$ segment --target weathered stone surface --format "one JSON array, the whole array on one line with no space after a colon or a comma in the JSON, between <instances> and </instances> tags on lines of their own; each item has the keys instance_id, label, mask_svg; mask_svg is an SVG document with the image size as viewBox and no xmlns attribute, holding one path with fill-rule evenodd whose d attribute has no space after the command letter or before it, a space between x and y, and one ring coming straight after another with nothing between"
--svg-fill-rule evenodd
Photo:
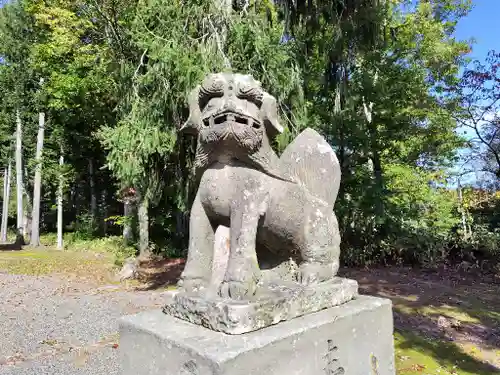
<instances>
[{"instance_id":1,"label":"weathered stone surface","mask_svg":"<svg viewBox=\"0 0 500 375\"><path fill-rule=\"evenodd\" d=\"M230 229L224 225L219 225L215 233L214 258L212 264L212 276L211 289L216 291L223 281L229 258L230 246ZM262 257L259 260L259 265L261 269L261 275L260 284L265 285L275 283L279 280L287 282L296 281L298 277L298 268L297 264L293 259L281 260L277 265L274 259L269 260ZM272 258L274 254L267 254Z\"/></svg>"},{"instance_id":2,"label":"weathered stone surface","mask_svg":"<svg viewBox=\"0 0 500 375\"><path fill-rule=\"evenodd\" d=\"M310 314L253 332L241 335L227 335L164 314L160 311L150 311L123 318L120 323L120 349L122 375L322 375L327 374L344 375L394 375L393 326L391 304L389 300L363 296L336 307Z\"/></svg>"},{"instance_id":3,"label":"weathered stone surface","mask_svg":"<svg viewBox=\"0 0 500 375\"><path fill-rule=\"evenodd\" d=\"M181 319L229 334L240 334L249 332L306 314L339 305L349 301L356 297L358 293L358 285L356 281L342 278L336 278L311 286L305 286L295 282L286 282L270 283L258 289L259 293L247 301L230 300L214 295L209 295L202 293L187 293L175 291L171 302L164 307L164 312Z\"/></svg>"},{"instance_id":4,"label":"weathered stone surface","mask_svg":"<svg viewBox=\"0 0 500 375\"><path fill-rule=\"evenodd\" d=\"M272 149L271 140L283 130L278 120L276 99L263 90L260 83L248 75L226 73L210 74L191 94L189 101L190 117L181 130L196 134L198 138L195 167L200 178L199 188L191 210L188 258L179 285L184 291L193 292L214 288L214 281L222 280L216 289L221 297L233 300L247 300L253 297L263 285L262 262L265 253L273 253L274 257L267 257L268 270L277 267L279 278L291 275L280 266L291 259L298 265L296 278L304 285L312 285L333 279L339 269L340 239L337 220L333 210L340 183L340 166L334 152L325 139L312 129L306 129L291 143L279 158ZM213 267L222 259L213 252L220 245L214 246L216 229L221 226L229 227L229 252L227 267Z\"/></svg>"},{"instance_id":5,"label":"weathered stone surface","mask_svg":"<svg viewBox=\"0 0 500 375\"><path fill-rule=\"evenodd\" d=\"M229 258L230 246L230 231L228 227L220 225L217 229L214 236L214 252L212 264L212 270L211 289L218 289L222 282L227 268Z\"/></svg>"}]
</instances>

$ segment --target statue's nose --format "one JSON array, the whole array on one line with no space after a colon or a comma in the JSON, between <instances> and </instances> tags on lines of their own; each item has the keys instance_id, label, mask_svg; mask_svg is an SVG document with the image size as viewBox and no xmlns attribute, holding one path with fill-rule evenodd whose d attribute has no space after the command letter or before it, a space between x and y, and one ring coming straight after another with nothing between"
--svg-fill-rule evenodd
<instances>
[{"instance_id":1,"label":"statue's nose","mask_svg":"<svg viewBox=\"0 0 500 375\"><path fill-rule=\"evenodd\" d=\"M236 109L236 103L232 100L230 99L226 101L223 107L224 110L231 111L235 111Z\"/></svg>"}]
</instances>

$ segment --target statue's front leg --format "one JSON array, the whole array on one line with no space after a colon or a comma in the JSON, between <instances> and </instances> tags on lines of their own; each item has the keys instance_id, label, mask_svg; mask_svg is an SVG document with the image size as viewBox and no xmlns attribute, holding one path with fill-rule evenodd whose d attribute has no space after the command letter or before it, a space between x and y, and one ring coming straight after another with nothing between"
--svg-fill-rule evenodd
<instances>
[{"instance_id":1,"label":"statue's front leg","mask_svg":"<svg viewBox=\"0 0 500 375\"><path fill-rule=\"evenodd\" d=\"M220 291L220 296L235 299L242 299L254 295L257 288L257 284L260 279L260 271L256 251L256 237L259 220L265 209L265 198L260 191L253 193L245 191L241 200L234 203L231 209L230 232L230 254L225 276Z\"/></svg>"},{"instance_id":2,"label":"statue's front leg","mask_svg":"<svg viewBox=\"0 0 500 375\"><path fill-rule=\"evenodd\" d=\"M198 193L193 204L190 216L189 243L187 261L178 286L187 291L195 291L206 287L210 284L214 246L214 229L201 203Z\"/></svg>"}]
</instances>

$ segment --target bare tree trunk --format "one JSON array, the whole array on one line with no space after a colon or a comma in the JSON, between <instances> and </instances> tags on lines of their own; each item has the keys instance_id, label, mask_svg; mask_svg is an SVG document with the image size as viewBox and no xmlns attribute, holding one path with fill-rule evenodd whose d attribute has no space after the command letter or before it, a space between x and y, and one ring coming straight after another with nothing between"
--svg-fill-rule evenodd
<instances>
[{"instance_id":1,"label":"bare tree trunk","mask_svg":"<svg viewBox=\"0 0 500 375\"><path fill-rule=\"evenodd\" d=\"M40 203L41 195L42 163L42 157L44 137L45 115L42 111L39 114L39 125L37 139L37 145L35 158L36 162L35 176L34 181L33 199L32 218L31 229L30 246L40 246Z\"/></svg>"},{"instance_id":2,"label":"bare tree trunk","mask_svg":"<svg viewBox=\"0 0 500 375\"><path fill-rule=\"evenodd\" d=\"M148 207L149 203L146 198L141 197L139 204L138 210L139 232L139 250L140 252L139 257L142 259L148 259L151 255L149 247L149 224Z\"/></svg>"},{"instance_id":3,"label":"bare tree trunk","mask_svg":"<svg viewBox=\"0 0 500 375\"><path fill-rule=\"evenodd\" d=\"M10 189L10 183L12 171L11 161L9 160L8 168L5 170L4 177L4 181L3 204L2 217L0 235L0 239L3 243L7 241L7 237L8 217L9 211Z\"/></svg>"},{"instance_id":4,"label":"bare tree trunk","mask_svg":"<svg viewBox=\"0 0 500 375\"><path fill-rule=\"evenodd\" d=\"M220 54L224 62L225 69L231 69L231 62L227 56L224 52L224 48L226 43L227 37L227 26L221 26L218 33L210 20L211 26L214 32L216 45L216 50L214 53ZM221 13L223 17L228 18L232 12L233 4L233 0L217 0L213 2ZM242 10L246 11L248 5L248 0L245 7L244 5Z\"/></svg>"},{"instance_id":5,"label":"bare tree trunk","mask_svg":"<svg viewBox=\"0 0 500 375\"><path fill-rule=\"evenodd\" d=\"M457 189L458 190L459 210L461 215L461 219L463 234L463 238L466 240L470 239L469 238L469 234L467 228L467 224L466 215L463 204L463 198L462 187L459 179Z\"/></svg>"},{"instance_id":6,"label":"bare tree trunk","mask_svg":"<svg viewBox=\"0 0 500 375\"><path fill-rule=\"evenodd\" d=\"M19 110L17 110L16 115L16 151L15 155L16 171L16 180L17 202L17 224L16 243L24 244L23 215L24 212L23 207L23 179L22 156L22 127L20 115Z\"/></svg>"},{"instance_id":7,"label":"bare tree trunk","mask_svg":"<svg viewBox=\"0 0 500 375\"><path fill-rule=\"evenodd\" d=\"M384 181L382 168L379 150L378 151L377 142L372 138L372 152L371 159L373 163L373 171L377 195L375 202L375 208L376 214L379 218L383 218L385 215L385 211L384 202L382 197L384 189Z\"/></svg>"},{"instance_id":8,"label":"bare tree trunk","mask_svg":"<svg viewBox=\"0 0 500 375\"><path fill-rule=\"evenodd\" d=\"M101 196L101 209L102 213L103 233L106 237L108 224L106 219L108 218L108 214L107 195L107 190L105 187L102 191Z\"/></svg>"},{"instance_id":9,"label":"bare tree trunk","mask_svg":"<svg viewBox=\"0 0 500 375\"><path fill-rule=\"evenodd\" d=\"M81 184L80 178L74 186L73 191L73 198L75 213L77 218L79 218L81 214L81 193L82 189Z\"/></svg>"},{"instance_id":10,"label":"bare tree trunk","mask_svg":"<svg viewBox=\"0 0 500 375\"><path fill-rule=\"evenodd\" d=\"M220 10L225 12L227 13L231 13L232 9L233 1L231 0L218 0L214 1L214 3Z\"/></svg>"},{"instance_id":11,"label":"bare tree trunk","mask_svg":"<svg viewBox=\"0 0 500 375\"><path fill-rule=\"evenodd\" d=\"M385 209L382 195L384 190L384 183L381 159L379 149L376 125L373 122L373 109L374 103L370 101L369 103L366 102L365 97L362 97L363 107L369 133L370 139L371 154L370 158L373 164L373 174L377 191L377 195L375 202L375 210L378 221L382 219L385 215ZM377 83L378 77L378 72L375 72L373 80L373 87Z\"/></svg>"},{"instance_id":12,"label":"bare tree trunk","mask_svg":"<svg viewBox=\"0 0 500 375\"><path fill-rule=\"evenodd\" d=\"M4 241L3 238L3 232L4 224L8 208L8 202L6 198L7 194L8 175L8 168L4 168L3 185L3 198L2 215L2 219L0 227L0 240Z\"/></svg>"},{"instance_id":13,"label":"bare tree trunk","mask_svg":"<svg viewBox=\"0 0 500 375\"><path fill-rule=\"evenodd\" d=\"M94 224L95 225L97 221L98 208L97 205L97 196L95 184L95 175L94 162L92 158L89 158L89 166L88 164L89 171L90 189L91 201L90 210L91 208L91 213Z\"/></svg>"},{"instance_id":14,"label":"bare tree trunk","mask_svg":"<svg viewBox=\"0 0 500 375\"><path fill-rule=\"evenodd\" d=\"M123 234L123 238L125 245L129 245L133 242L134 238L132 223L133 217L134 216L135 208L134 203L131 202L127 200L125 200L124 205L124 215L125 221L124 219Z\"/></svg>"},{"instance_id":15,"label":"bare tree trunk","mask_svg":"<svg viewBox=\"0 0 500 375\"><path fill-rule=\"evenodd\" d=\"M26 189L26 185L23 181L23 192L26 199L25 204L23 204L23 235L25 240L31 233L31 211L33 206L32 203L31 197L29 194L28 190ZM28 172L27 168L24 168L24 173L23 177L25 178L28 176Z\"/></svg>"},{"instance_id":16,"label":"bare tree trunk","mask_svg":"<svg viewBox=\"0 0 500 375\"><path fill-rule=\"evenodd\" d=\"M59 183L57 195L57 249L62 251L63 247L63 190L64 180L62 168L64 164L64 157L62 151L59 160L60 170Z\"/></svg>"}]
</instances>

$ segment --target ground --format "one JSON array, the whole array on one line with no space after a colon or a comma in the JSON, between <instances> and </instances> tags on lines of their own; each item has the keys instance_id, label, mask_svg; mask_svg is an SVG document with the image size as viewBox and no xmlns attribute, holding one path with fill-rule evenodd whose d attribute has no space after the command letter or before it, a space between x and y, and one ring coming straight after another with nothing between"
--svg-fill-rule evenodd
<instances>
[{"instance_id":1,"label":"ground","mask_svg":"<svg viewBox=\"0 0 500 375\"><path fill-rule=\"evenodd\" d=\"M66 374L119 375L117 354L118 342L117 317L159 307L164 303L166 290L173 286L183 267L183 260L161 260L142 265L138 281L120 283L114 280L115 269L111 255L100 252L81 251L24 250L22 251L0 251L0 333L0 374ZM398 375L471 374L500 374L500 281L493 276L473 275L453 270L425 271L406 268L385 268L366 270L343 270L342 275L357 279L363 293L390 298L394 302L396 359Z\"/></svg>"}]
</instances>

